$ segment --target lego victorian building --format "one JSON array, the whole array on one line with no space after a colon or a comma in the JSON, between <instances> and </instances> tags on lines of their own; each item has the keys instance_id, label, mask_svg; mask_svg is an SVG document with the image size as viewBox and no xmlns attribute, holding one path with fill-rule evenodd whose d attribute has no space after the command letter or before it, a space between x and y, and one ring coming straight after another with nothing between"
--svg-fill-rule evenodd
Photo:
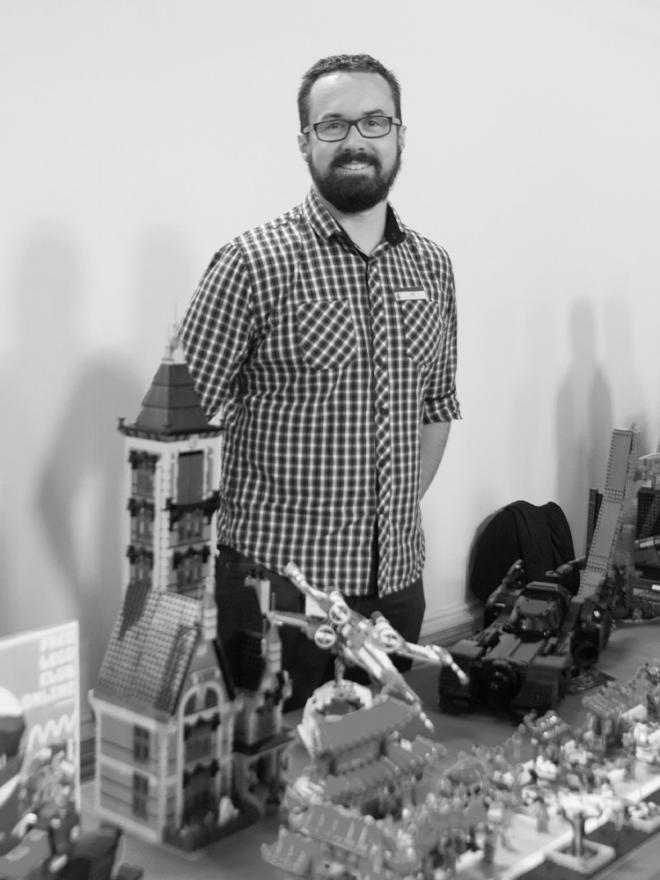
<instances>
[{"instance_id":1,"label":"lego victorian building","mask_svg":"<svg viewBox=\"0 0 660 880\"><path fill-rule=\"evenodd\" d=\"M98 815L151 842L166 841L190 850L257 819L279 802L281 754L290 739L282 724L282 705L289 692L288 678L281 668L281 650L277 629L267 625L255 590L245 589L214 602L215 523L221 431L207 421L185 363L178 361L174 342L167 350L134 424L118 423L125 440L128 477L126 579L123 601L90 700L96 720L95 809Z\"/></svg>"}]
</instances>

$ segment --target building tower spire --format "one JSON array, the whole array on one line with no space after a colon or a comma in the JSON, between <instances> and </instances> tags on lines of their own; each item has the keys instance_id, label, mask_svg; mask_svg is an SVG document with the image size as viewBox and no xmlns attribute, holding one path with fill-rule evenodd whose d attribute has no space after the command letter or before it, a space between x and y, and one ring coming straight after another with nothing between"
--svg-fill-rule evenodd
<instances>
[{"instance_id":1,"label":"building tower spire","mask_svg":"<svg viewBox=\"0 0 660 880\"><path fill-rule=\"evenodd\" d=\"M125 437L129 467L127 556L128 567L123 586L173 591L198 598L214 591L215 532L219 459L220 428L210 425L186 364L180 356L176 325L171 325L162 361L143 400L140 412L134 423L119 422L119 430Z\"/></svg>"}]
</instances>

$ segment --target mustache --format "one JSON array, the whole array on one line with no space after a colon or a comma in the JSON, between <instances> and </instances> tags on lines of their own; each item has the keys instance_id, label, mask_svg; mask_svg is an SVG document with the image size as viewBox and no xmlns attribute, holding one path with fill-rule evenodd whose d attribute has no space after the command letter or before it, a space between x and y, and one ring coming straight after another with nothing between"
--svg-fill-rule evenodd
<instances>
[{"instance_id":1,"label":"mustache","mask_svg":"<svg viewBox=\"0 0 660 880\"><path fill-rule=\"evenodd\" d=\"M336 156L331 163L331 168L339 168L354 162L362 162L373 166L376 168L380 168L380 163L377 157L369 154L361 150L346 149Z\"/></svg>"}]
</instances>

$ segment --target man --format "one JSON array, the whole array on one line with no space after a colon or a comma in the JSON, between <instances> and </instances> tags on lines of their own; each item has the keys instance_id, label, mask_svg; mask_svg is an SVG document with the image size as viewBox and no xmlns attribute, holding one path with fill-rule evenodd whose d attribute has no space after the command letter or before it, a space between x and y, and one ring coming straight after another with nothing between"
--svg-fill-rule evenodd
<instances>
[{"instance_id":1,"label":"man","mask_svg":"<svg viewBox=\"0 0 660 880\"><path fill-rule=\"evenodd\" d=\"M319 60L304 76L298 96L300 122L299 147L314 184L304 203L266 225L241 235L217 253L200 284L181 326L181 338L188 364L209 415L221 411L225 429L222 484L220 488L218 590L227 588L259 566L274 587L277 608L300 611L303 597L280 573L293 560L315 587L340 589L350 606L366 616L378 608L408 641L418 639L425 606L421 576L424 554L419 503L442 458L451 420L461 417L455 391L456 317L452 269L444 250L403 225L386 199L398 172L405 139L398 81L381 63L367 55L339 56ZM328 658L300 633L283 627L283 662L293 678L292 705L300 705L331 672Z\"/></svg>"}]
</instances>

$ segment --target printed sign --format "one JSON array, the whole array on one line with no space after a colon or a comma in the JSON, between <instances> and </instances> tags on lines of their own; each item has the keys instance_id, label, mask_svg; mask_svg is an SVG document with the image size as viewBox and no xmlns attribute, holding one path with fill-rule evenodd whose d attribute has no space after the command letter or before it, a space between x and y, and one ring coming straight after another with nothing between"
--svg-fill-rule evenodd
<instances>
[{"instance_id":1,"label":"printed sign","mask_svg":"<svg viewBox=\"0 0 660 880\"><path fill-rule=\"evenodd\" d=\"M77 622L0 639L0 875L12 876L3 863L18 859L31 840L43 832L52 834L54 828L65 831L77 824L80 811L79 744L79 639Z\"/></svg>"}]
</instances>

